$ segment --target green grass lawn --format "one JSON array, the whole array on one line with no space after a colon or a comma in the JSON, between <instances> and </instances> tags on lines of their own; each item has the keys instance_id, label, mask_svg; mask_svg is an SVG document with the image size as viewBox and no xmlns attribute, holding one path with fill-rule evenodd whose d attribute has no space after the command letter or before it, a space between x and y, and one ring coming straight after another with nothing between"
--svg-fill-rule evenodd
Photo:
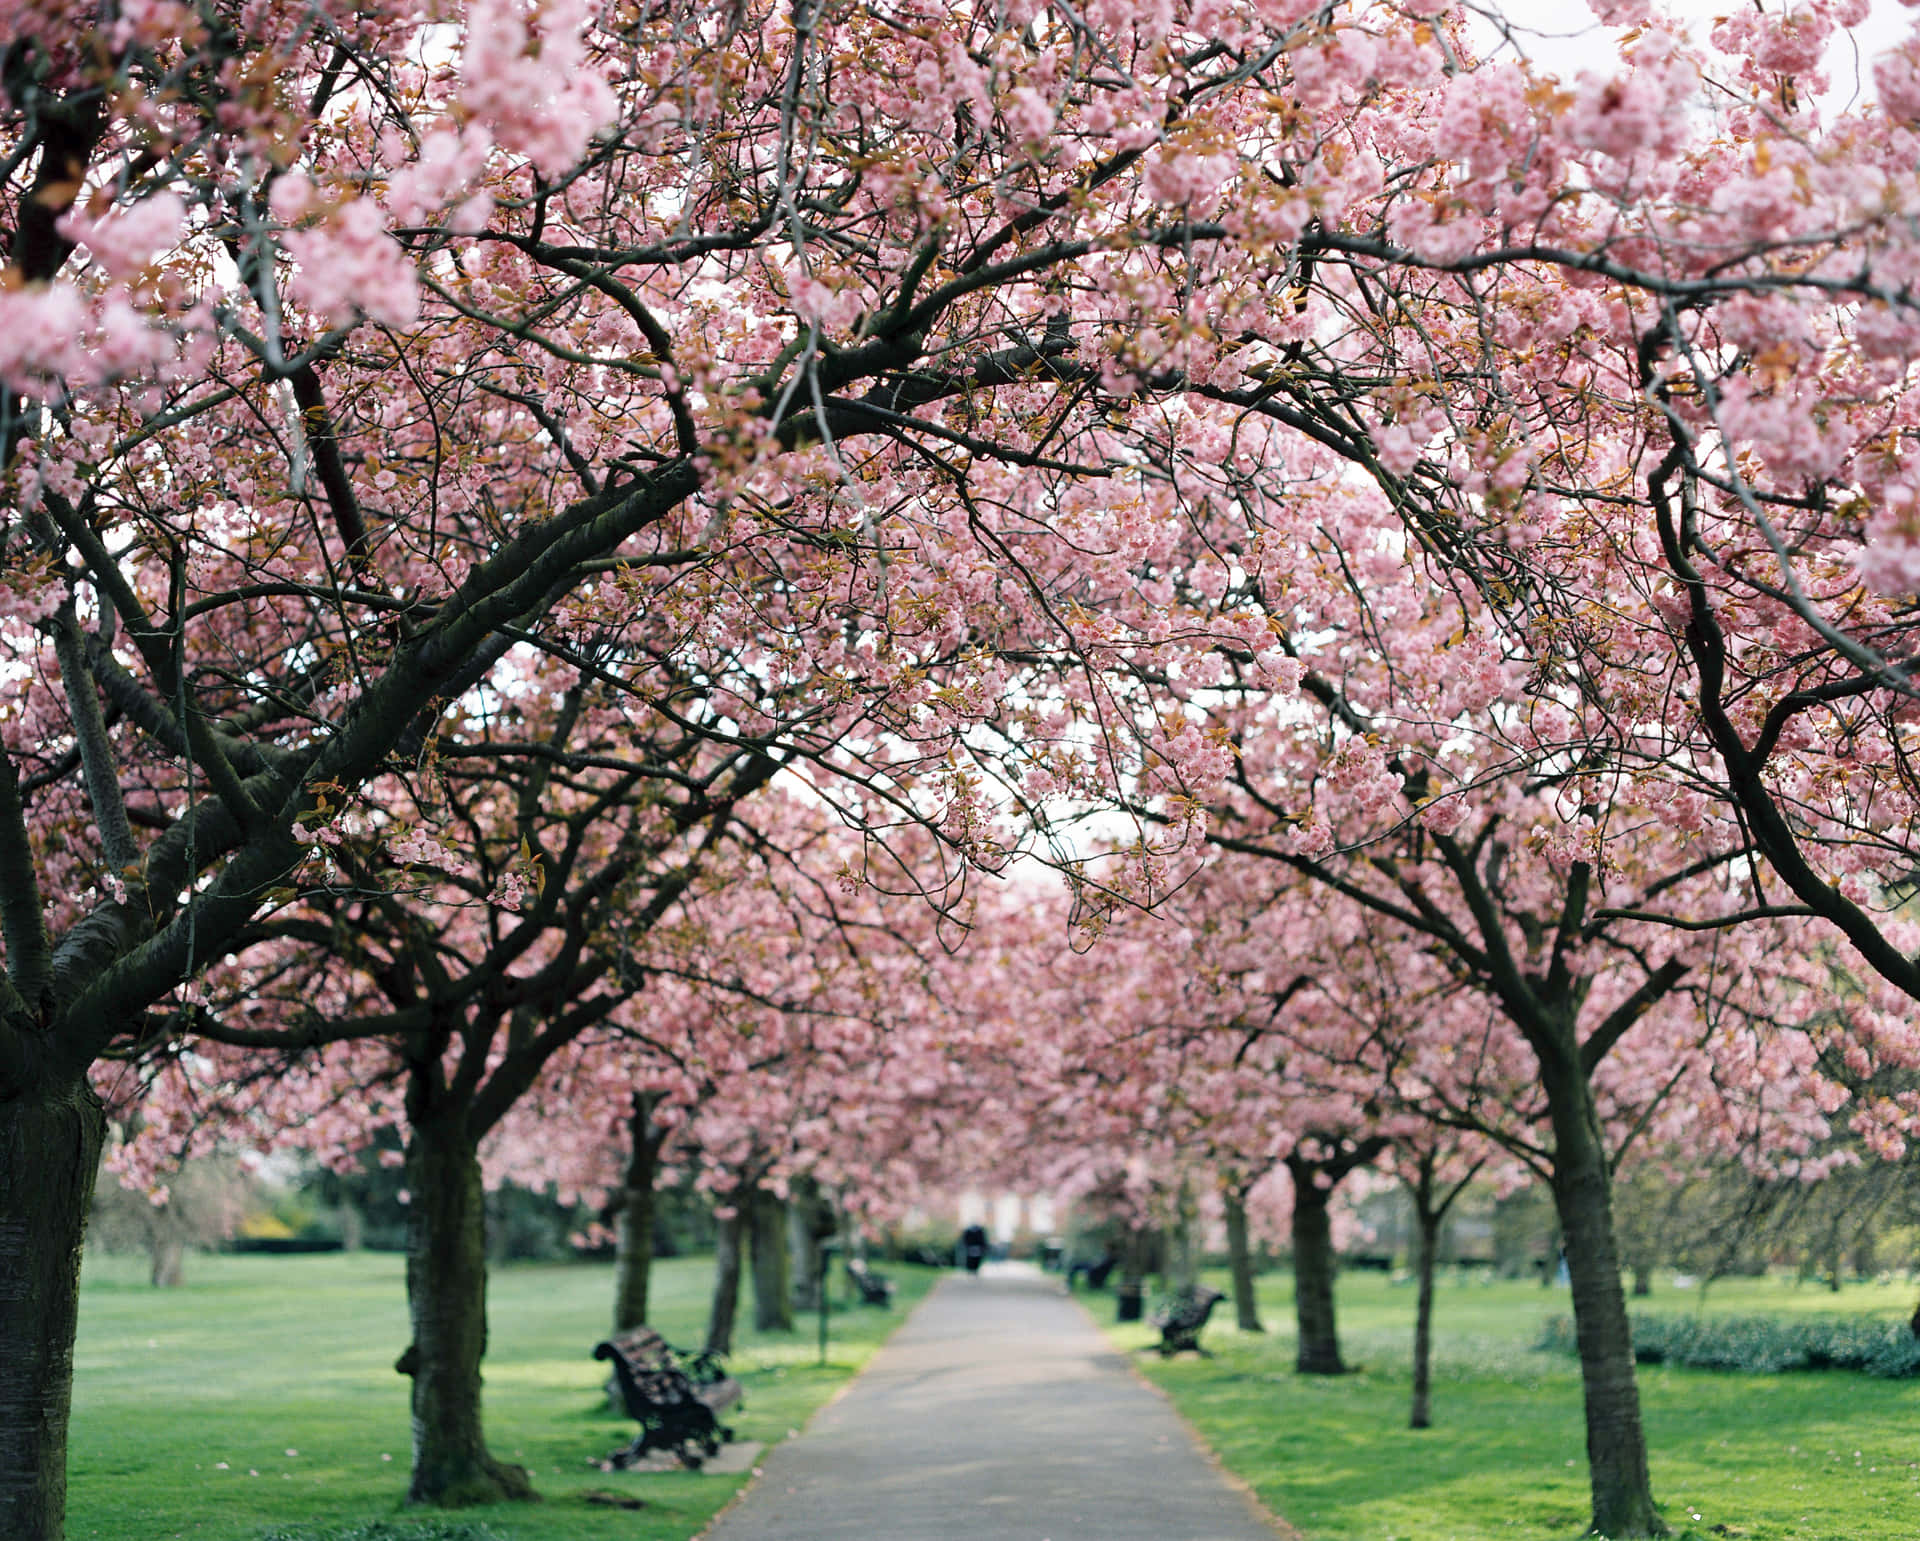
<instances>
[{"instance_id":1,"label":"green grass lawn","mask_svg":"<svg viewBox=\"0 0 1920 1541\"><path fill-rule=\"evenodd\" d=\"M1374 1273L1343 1274L1337 1287L1343 1351L1360 1372L1333 1380L1295 1375L1291 1279L1276 1273L1260 1281L1265 1336L1237 1332L1228 1302L1218 1307L1204 1337L1215 1359L1137 1357L1228 1465L1311 1541L1490 1541L1524 1537L1566 1541L1585 1528L1589 1502L1577 1362L1533 1350L1543 1318L1569 1310L1566 1291L1527 1283L1443 1282L1436 1301L1434 1429L1407 1429L1414 1289ZM1913 1541L1920 1533L1920 1382L1878 1380L1850 1372L1807 1372L1765 1377L1643 1366L1639 1377L1656 1495L1674 1532L1685 1541ZM1854 1286L1835 1296L1822 1288L1761 1280L1716 1283L1706 1306L1711 1313L1862 1312L1904 1317L1913 1309L1912 1285ZM1634 1310L1692 1310L1694 1294L1665 1287ZM1114 1340L1132 1350L1158 1339L1148 1327L1112 1327ZM1111 1323L1111 1299L1085 1296L1101 1323Z\"/></svg>"},{"instance_id":2,"label":"green grass lawn","mask_svg":"<svg viewBox=\"0 0 1920 1541\"><path fill-rule=\"evenodd\" d=\"M165 1292L148 1287L141 1259L90 1258L83 1279L72 1423L68 1535L71 1541L260 1541L264 1536L415 1537L423 1520L401 1510L409 1460L408 1384L391 1366L407 1341L403 1259L382 1253L308 1257L190 1256L185 1286ZM456 1541L679 1541L696 1533L743 1481L726 1475L602 1473L587 1464L633 1436L632 1422L606 1410L592 1345L605 1333L613 1293L609 1264L503 1266L491 1274L485 1420L494 1453L529 1466L544 1502L476 1508L424 1533ZM784 1439L849 1378L939 1275L936 1271L889 1265L899 1290L893 1310L845 1309L832 1314L828 1367L819 1369L813 1317L791 1336L739 1332L731 1367L745 1385L746 1408L730 1418L742 1439ZM658 1263L651 1320L672 1342L697 1343L703 1334L712 1264L703 1258ZM588 1504L592 1490L643 1498L639 1512ZM743 1292L742 1318L751 1321L750 1292Z\"/></svg>"}]
</instances>

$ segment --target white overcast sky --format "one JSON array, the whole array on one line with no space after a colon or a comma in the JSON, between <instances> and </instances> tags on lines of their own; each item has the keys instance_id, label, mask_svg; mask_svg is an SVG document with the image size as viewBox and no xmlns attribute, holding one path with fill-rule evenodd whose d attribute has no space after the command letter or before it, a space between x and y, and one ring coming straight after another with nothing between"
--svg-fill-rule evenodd
<instances>
[{"instance_id":1,"label":"white overcast sky","mask_svg":"<svg viewBox=\"0 0 1920 1541\"><path fill-rule=\"evenodd\" d=\"M1583 72L1611 73L1615 30L1600 26L1583 0L1509 0L1500 8L1521 34L1530 58L1570 82ZM1850 33L1838 32L1829 53L1828 68L1833 82L1825 104L1831 112L1842 109L1857 96L1872 96L1871 59L1905 36L1920 14L1895 0L1872 0L1868 20ZM1703 42L1715 18L1752 4L1752 0L1665 0L1666 12L1689 23L1694 35ZM1786 8L1785 0L1764 0L1764 9L1775 14Z\"/></svg>"}]
</instances>

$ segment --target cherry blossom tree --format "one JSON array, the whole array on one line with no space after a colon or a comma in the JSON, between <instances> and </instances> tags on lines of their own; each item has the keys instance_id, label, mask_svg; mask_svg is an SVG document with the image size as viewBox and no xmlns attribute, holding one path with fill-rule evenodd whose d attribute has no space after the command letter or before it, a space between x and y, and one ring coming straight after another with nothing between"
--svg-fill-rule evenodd
<instances>
[{"instance_id":1,"label":"cherry blossom tree","mask_svg":"<svg viewBox=\"0 0 1920 1541\"><path fill-rule=\"evenodd\" d=\"M1376 653L1362 614L1337 622L1326 612L1314 626L1355 641L1303 681L1319 713L1292 708L1240 726L1239 795L1215 841L1244 855L1263 855L1378 916L1403 934L1417 969L1435 970L1503 1019L1495 1086L1460 1088L1436 1043L1411 1065L1423 1102L1471 1091L1478 1106L1451 1110L1504 1137L1550 1178L1567 1247L1583 1341L1597 1523L1657 1524L1646 1485L1608 1197L1615 1138L1628 1138L1680 1080L1701 1071L1710 1045L1779 1023L1781 1049L1811 1095L1823 1095L1804 1026L1804 959L1737 873L1751 846L1725 825L1696 840L1659 826L1662 813L1609 775L1598 788L1558 743L1540 746L1509 771L1501 707L1469 718L1457 700L1413 703L1416 652ZM1438 619L1446 605L1405 605L1377 584L1367 601L1374 611L1391 610L1403 637L1422 611ZM1497 773L1474 768L1459 743L1471 733L1503 760ZM1679 930L1642 917L1648 899L1691 924ZM1433 799L1433 766L1466 784ZM1729 1110L1733 1103L1701 1093L1701 1107ZM1363 1009L1358 1018L1371 1033L1383 1019ZM1729 1048L1720 1059L1730 1073L1739 1067Z\"/></svg>"},{"instance_id":2,"label":"cherry blossom tree","mask_svg":"<svg viewBox=\"0 0 1920 1541\"><path fill-rule=\"evenodd\" d=\"M1911 841L1903 739L1911 553L1904 385L1913 347L1914 42L1876 63L1877 104L1839 115L1819 105L1823 49L1862 0L1726 18L1697 39L1631 0L1595 8L1614 33L1570 84L1529 71L1498 20L1381 1L1179 0L1160 6L738 4L379 0L340 20L301 3L82 5L0 3L0 467L6 479L0 793L0 1268L27 1315L2 1355L0 1521L35 1541L58 1534L76 1249L103 1122L88 1076L102 1056L199 1031L201 976L312 870L314 829L366 817L532 637L557 658L584 634L642 620L615 673L691 735L809 765L821 798L863 829L926 818L966 861L996 865L1026 829L1108 799L1136 821L1124 858L1078 874L1084 897L1164 898L1214 809L1237 839L1365 891L1482 977L1541 1061L1564 1191L1597 1215L1605 1181L1588 1111L1594 1069L1649 1010L1707 976L1705 926L1817 914L1910 998L1912 940L1890 916ZM1595 1525L1616 1536L1659 1529L1615 1344L1587 1357L1615 1442L1595 1451ZM1300 683L1309 735L1276 704L1262 734L1208 694L1229 687L1287 703ZM1615 843L1648 819L1699 837L1676 865ZM1898 1063L1911 1040L1880 1018L1845 1029L1862 1055ZM1396 873L1350 861L1362 812L1376 840L1400 817ZM1582 1237L1582 1270L1608 1274L1605 1237ZM1895 1139L1918 1110L1893 1100L1880 1117Z\"/></svg>"},{"instance_id":3,"label":"cherry blossom tree","mask_svg":"<svg viewBox=\"0 0 1920 1541\"><path fill-rule=\"evenodd\" d=\"M1264 850L1439 943L1496 998L1537 1058L1552 1120L1551 1165L1583 1326L1597 1530L1637 1535L1661 1528L1644 1473L1606 1212L1599 1106L1580 1088L1687 979L1757 951L1756 925L1818 914L1897 984L1899 921L1866 918L1873 850L1903 874L1908 798L1893 776L1836 775L1809 721L1849 712L1844 758L1898 763L1897 737L1860 716L1876 700L1898 715L1894 632L1862 589L1901 546L1896 522L1870 513L1886 473L1841 517L1795 459L1840 448L1816 429L1878 370L1864 417L1895 410L1904 376L1898 344L1864 364L1908 307L1898 292L1906 239L1876 209L1903 126L1878 118L1824 127L1784 74L1808 78L1841 8L1810 7L1806 16L1729 24L1700 52L1669 27L1640 32L1619 75L1565 101L1527 100L1525 73L1500 67L1454 77L1440 112L1384 152L1410 171L1373 235L1330 234L1300 304L1317 322L1250 410L1290 424L1304 440L1281 465L1314 511L1316 536L1276 517L1286 558L1240 556L1311 703L1236 727L1244 816L1270 833L1250 838L1228 824L1222 844ZM1742 86L1712 138L1680 139L1701 80ZM1875 1031L1864 1052L1909 1055L1910 1038L1900 1029ZM1685 986L1709 1023L1722 989ZM1529 900L1535 855L1560 875ZM1829 871L1793 864L1809 844L1828 851ZM1359 45L1336 37L1328 59L1354 59ZM1378 833L1411 817L1390 850ZM1661 853L1660 825L1683 840ZM1741 938L1696 944L1726 927Z\"/></svg>"},{"instance_id":4,"label":"cherry blossom tree","mask_svg":"<svg viewBox=\"0 0 1920 1541\"><path fill-rule=\"evenodd\" d=\"M518 774L485 757L470 771L459 740L443 734L437 796L454 804L467 857L431 845L414 825L367 839L346 820L326 845L335 880L256 928L254 942L209 981L215 998L193 1054L158 1077L147 1099L200 1126L220 1103L264 1138L306 1145L331 1163L355 1159L385 1123L402 1134L409 1196L408 1290L414 1337L398 1366L413 1382L413 1502L453 1502L483 1489L521 1497L527 1479L489 1454L482 1431L480 1364L486 1333L482 1179L550 1182L571 1193L620 1183L604 1166L608 1129L640 1130L647 1202L664 1141L678 1137L708 1182L724 1170L750 1237L762 1329L790 1323L784 1213L772 1191L797 1088L831 1088L848 1052L848 1033L824 1015L862 1006L870 993L836 976L835 876L847 859L808 801L770 791L740 809L741 785L756 793L768 767L763 755L696 780L672 743L653 742L647 764L680 767L686 802L657 785L645 794L628 723L625 748L581 732L583 711L557 711L572 736L549 737ZM619 1271L616 1313L644 1312L646 1262L627 1253ZM517 868L534 873L510 907L485 902ZM382 864L399 846L413 867L396 879ZM409 801L395 788L382 805L396 817ZM624 1226L636 1229L630 1169Z\"/></svg>"},{"instance_id":5,"label":"cherry blossom tree","mask_svg":"<svg viewBox=\"0 0 1920 1541\"><path fill-rule=\"evenodd\" d=\"M340 26L302 6L143 8L137 16L22 3L6 8L4 187L8 252L0 457L8 475L7 767L0 777L6 1172L43 1175L0 1184L8 1274L33 1312L8 1339L0 1511L20 1535L57 1535L77 1244L102 1127L86 1074L116 1043L194 1031L199 977L307 868L312 834L432 745L435 719L479 688L536 626L567 632L647 607L678 614L681 636L733 651L752 689L686 725L753 747L769 689L817 733L811 754L871 778L859 811L896 818L915 799L970 858L997 855L960 726L1003 692L1011 668L992 648L1037 620L1077 658L1146 634L1146 611L1063 633L1052 601L1086 589L1088 543L1049 546L1053 505L1010 490L1026 479L1105 490L1144 528L1128 458L1102 404L1128 381L1062 388L1046 361L1078 346L1042 281L1102 248L1111 273L1184 240L1185 219L1143 194L1077 234L1073 189L1102 186L1141 159L1141 147L1112 143L1090 162L1042 168L993 106L1015 83L860 15L833 19L873 82L891 82L882 115L850 140L805 128L838 112L818 20L480 4L448 31L436 7L383 4ZM965 426L1002 394L1070 410L1035 448ZM950 108L979 87L984 132L960 140L897 82L929 71ZM965 190L1002 178L1039 190L1039 217ZM907 188L872 160L910 164L931 143L936 181ZM748 134L716 141L718 90ZM986 14L955 23L990 45L1003 23ZM1091 101L1112 88L1068 73L1061 89ZM1149 306L1116 292L1104 319L1144 315Z\"/></svg>"},{"instance_id":6,"label":"cherry blossom tree","mask_svg":"<svg viewBox=\"0 0 1920 1541\"><path fill-rule=\"evenodd\" d=\"M1239 713L1218 680L1208 686L1209 710L1236 743L1236 794L1217 809L1213 844L1231 853L1162 909L1185 918L1194 956L1178 992L1215 991L1198 1018L1242 1035L1233 1065L1270 1065L1284 1080L1272 1126L1298 1132L1291 1148L1303 1369L1339 1369L1320 1206L1301 1203L1385 1148L1389 1112L1495 1139L1552 1185L1575 1279L1575 1304L1590 1329L1586 1370L1597 1511L1637 1491L1656 1523L1644 1485L1636 1489L1633 1374L1610 1221L1609 1173L1643 1136L1770 1150L1772 1158L1820 1171L1814 1149L1846 1091L1818 1067L1827 967L1774 917L1754 913L1751 883L1725 878L1752 851L1726 821L1673 831L1621 784L1587 788L1586 807L1620 823L1597 863L1555 834L1581 818L1562 799L1590 775L1552 746L1518 741L1498 692L1472 702L1448 672L1421 681L1424 623L1464 632L1449 593L1403 562L1382 522L1382 562L1356 526L1329 534L1317 592L1301 562L1288 572L1290 616L1313 667L1293 700L1251 689ZM1694 926L1679 930L1649 917L1635 884ZM1372 586L1356 593L1341 567L1371 562ZM1456 780L1439 799L1429 796L1439 766ZM1155 1064L1147 1079L1174 1082L1177 1071ZM1508 829L1531 830L1526 843L1507 843Z\"/></svg>"},{"instance_id":7,"label":"cherry blossom tree","mask_svg":"<svg viewBox=\"0 0 1920 1541\"><path fill-rule=\"evenodd\" d=\"M1428 1125L1418 1133L1401 1136L1395 1145L1395 1165L1410 1198L1415 1221L1417 1298L1412 1358L1412 1381L1409 1426L1417 1430L1432 1427L1431 1363L1435 1274L1441 1227L1452 1207L1487 1164L1486 1148L1482 1142Z\"/></svg>"},{"instance_id":8,"label":"cherry blossom tree","mask_svg":"<svg viewBox=\"0 0 1920 1541\"><path fill-rule=\"evenodd\" d=\"M924 1149L928 1111L964 1101L962 1065L973 1037L959 1015L929 992L929 971L952 963L926 934L941 914L918 899L882 902L872 873L856 876L855 865L870 862L911 880L899 842L882 852L803 821L809 800L786 800L784 827L772 818L775 802L763 799L752 821L750 875L707 893L647 939L628 934L629 963L649 984L556 1058L547 1075L509 1114L486 1160L490 1169L553 1183L569 1193L619 1191L622 1211L614 1314L619 1327L645 1320L646 1252L632 1244L645 1230L632 1216L664 1169L694 1178L740 1226L716 1261L715 1345L729 1345L743 1250L754 1260L756 1314L761 1330L777 1329L817 1279L816 1214L789 1221L785 1209L797 1192L802 1212L831 1196L872 1221L911 1202L935 1158L916 1169L903 1161L902 1142ZM929 1060L924 1025L936 1019L945 1046Z\"/></svg>"}]
</instances>

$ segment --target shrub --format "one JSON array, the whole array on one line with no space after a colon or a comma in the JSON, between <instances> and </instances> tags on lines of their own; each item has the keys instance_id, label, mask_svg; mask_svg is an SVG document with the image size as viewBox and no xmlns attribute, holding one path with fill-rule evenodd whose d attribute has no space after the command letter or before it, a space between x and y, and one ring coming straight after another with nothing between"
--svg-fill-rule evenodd
<instances>
[{"instance_id":1,"label":"shrub","mask_svg":"<svg viewBox=\"0 0 1920 1541\"><path fill-rule=\"evenodd\" d=\"M1660 1314L1629 1318L1637 1362L1761 1374L1800 1369L1848 1369L1883 1378L1920 1377L1920 1342L1904 1323L1857 1317L1692 1316ZM1576 1352L1577 1346L1572 1319L1560 1315L1547 1321L1538 1347L1555 1352Z\"/></svg>"}]
</instances>

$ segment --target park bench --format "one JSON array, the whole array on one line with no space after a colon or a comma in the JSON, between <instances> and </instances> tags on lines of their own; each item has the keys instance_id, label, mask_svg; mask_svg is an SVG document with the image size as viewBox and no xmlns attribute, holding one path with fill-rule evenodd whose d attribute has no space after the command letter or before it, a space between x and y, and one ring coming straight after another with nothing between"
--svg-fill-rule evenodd
<instances>
[{"instance_id":1,"label":"park bench","mask_svg":"<svg viewBox=\"0 0 1920 1541\"><path fill-rule=\"evenodd\" d=\"M717 1356L707 1351L690 1352L672 1347L655 1330L641 1325L596 1344L593 1357L613 1362L613 1379L609 1395L642 1427L630 1445L608 1457L613 1466L626 1467L656 1449L672 1453L689 1469L698 1470L704 1459L718 1453L720 1443L734 1438L732 1429L720 1423L718 1414L742 1401L742 1385L725 1371Z\"/></svg>"},{"instance_id":2,"label":"park bench","mask_svg":"<svg viewBox=\"0 0 1920 1541\"><path fill-rule=\"evenodd\" d=\"M1162 1335L1158 1350L1162 1357L1168 1357L1189 1349L1206 1357L1209 1353L1199 1344L1199 1333L1207 1322L1216 1303L1225 1297L1219 1292L1203 1286L1184 1288L1157 1306L1149 1319Z\"/></svg>"},{"instance_id":3,"label":"park bench","mask_svg":"<svg viewBox=\"0 0 1920 1541\"><path fill-rule=\"evenodd\" d=\"M1077 1277L1084 1276L1090 1289L1102 1290L1119 1262L1116 1256L1109 1254L1096 1261L1075 1260L1067 1269L1067 1286L1071 1291Z\"/></svg>"},{"instance_id":4,"label":"park bench","mask_svg":"<svg viewBox=\"0 0 1920 1541\"><path fill-rule=\"evenodd\" d=\"M862 1259L848 1258L846 1265L846 1272L864 1304L885 1307L891 1306L895 1286L889 1278L870 1270Z\"/></svg>"}]
</instances>

